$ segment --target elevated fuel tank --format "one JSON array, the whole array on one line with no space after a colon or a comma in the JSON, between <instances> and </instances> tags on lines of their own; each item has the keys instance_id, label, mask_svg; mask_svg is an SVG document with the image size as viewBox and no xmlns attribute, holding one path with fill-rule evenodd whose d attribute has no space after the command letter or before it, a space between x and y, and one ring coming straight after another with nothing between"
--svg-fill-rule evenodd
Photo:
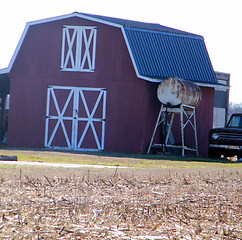
<instances>
[{"instance_id":1,"label":"elevated fuel tank","mask_svg":"<svg viewBox=\"0 0 242 240\"><path fill-rule=\"evenodd\" d=\"M159 100L162 104L174 106L178 105L183 104L191 106L196 107L198 106L201 100L202 96L201 89L194 83L190 81L179 78L173 78L175 77L171 78L168 78L163 81L158 87L157 92L157 96Z\"/></svg>"}]
</instances>

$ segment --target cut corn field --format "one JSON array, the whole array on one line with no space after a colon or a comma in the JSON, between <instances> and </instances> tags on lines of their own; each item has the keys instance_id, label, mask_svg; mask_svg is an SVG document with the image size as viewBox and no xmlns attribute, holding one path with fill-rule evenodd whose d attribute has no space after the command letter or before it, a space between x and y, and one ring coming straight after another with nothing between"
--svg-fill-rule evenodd
<instances>
[{"instance_id":1,"label":"cut corn field","mask_svg":"<svg viewBox=\"0 0 242 240\"><path fill-rule=\"evenodd\" d=\"M11 174L3 174L4 168L0 172L0 239L7 239L242 239L242 210L241 201L242 191L241 187L242 177L240 169L197 170L178 171L180 170L148 171L124 170L118 169L93 171L93 169L60 171L53 170L50 174L39 169L37 174L31 174L25 169L14 168Z\"/></svg>"}]
</instances>

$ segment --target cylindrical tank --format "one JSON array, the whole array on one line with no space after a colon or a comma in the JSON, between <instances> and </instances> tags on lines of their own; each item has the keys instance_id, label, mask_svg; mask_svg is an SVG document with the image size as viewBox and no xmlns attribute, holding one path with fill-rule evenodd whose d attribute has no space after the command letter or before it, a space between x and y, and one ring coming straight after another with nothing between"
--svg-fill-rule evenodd
<instances>
[{"instance_id":1,"label":"cylindrical tank","mask_svg":"<svg viewBox=\"0 0 242 240\"><path fill-rule=\"evenodd\" d=\"M167 78L159 85L157 91L157 95L159 100L162 104L174 106L178 105L183 104L195 107L197 107L200 102L202 97L201 90L197 85L189 81L179 78Z\"/></svg>"}]
</instances>

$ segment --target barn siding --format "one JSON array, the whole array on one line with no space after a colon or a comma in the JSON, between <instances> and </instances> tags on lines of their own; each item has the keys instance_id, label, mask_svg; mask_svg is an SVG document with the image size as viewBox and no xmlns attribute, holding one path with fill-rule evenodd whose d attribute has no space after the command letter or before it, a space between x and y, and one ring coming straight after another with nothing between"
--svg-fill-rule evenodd
<instances>
[{"instance_id":1,"label":"barn siding","mask_svg":"<svg viewBox=\"0 0 242 240\"><path fill-rule=\"evenodd\" d=\"M204 155L207 155L208 149L209 130L212 128L213 122L213 116L214 96L214 88L202 87L201 86L202 94L202 100L200 104L197 108L197 113L196 111L197 119L198 138L199 144L199 152Z\"/></svg>"},{"instance_id":2,"label":"barn siding","mask_svg":"<svg viewBox=\"0 0 242 240\"><path fill-rule=\"evenodd\" d=\"M157 83L152 83L137 78L121 30L117 28L75 17L68 19L30 26L27 34L15 61L10 75L11 81L10 89L11 95L11 104L9 120L9 147L23 147L40 148L44 147L45 124L45 120L47 89L48 85L57 86L91 87L107 89L107 102L106 109L107 113L105 137L105 151L133 152L145 152L149 144L159 110L160 104L156 96ZM61 61L62 29L63 25L72 25L97 26L97 39L96 68L94 72L69 72L61 71L60 66ZM203 95L203 99L197 110L199 145L199 151L206 154L208 132L211 127L212 121L213 89L209 88L202 88Z\"/></svg>"},{"instance_id":3,"label":"barn siding","mask_svg":"<svg viewBox=\"0 0 242 240\"><path fill-rule=\"evenodd\" d=\"M143 121L147 121L144 112L147 107L146 90L148 82L141 80L137 78L127 49L120 29L84 20L78 18L74 18L30 27L14 64L11 74L11 107L9 135L9 146L20 147L44 147L46 95L48 85L107 88L107 113L105 150L110 151L126 151L139 152L144 144L143 142L145 137L143 128L147 129ZM63 25L81 25L98 26L97 41L96 68L94 73L66 72L60 71L61 52L62 30Z\"/></svg>"}]
</instances>

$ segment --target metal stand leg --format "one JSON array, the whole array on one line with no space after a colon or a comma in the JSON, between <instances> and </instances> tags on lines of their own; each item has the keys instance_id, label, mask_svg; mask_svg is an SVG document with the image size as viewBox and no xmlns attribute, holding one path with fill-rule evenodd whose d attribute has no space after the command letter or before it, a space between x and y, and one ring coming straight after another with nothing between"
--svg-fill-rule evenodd
<instances>
[{"instance_id":1,"label":"metal stand leg","mask_svg":"<svg viewBox=\"0 0 242 240\"><path fill-rule=\"evenodd\" d=\"M196 119L196 113L194 108L194 126L195 140L196 154L198 158L199 153L198 152L198 141L197 134Z\"/></svg>"},{"instance_id":2,"label":"metal stand leg","mask_svg":"<svg viewBox=\"0 0 242 240\"><path fill-rule=\"evenodd\" d=\"M153 143L156 132L157 131L157 127L158 127L160 123L160 119L162 112L162 106L161 106L158 116L154 130L152 136L149 146L147 153L150 153L151 147Z\"/></svg>"},{"instance_id":3,"label":"metal stand leg","mask_svg":"<svg viewBox=\"0 0 242 240\"><path fill-rule=\"evenodd\" d=\"M198 142L197 133L196 118L195 107L186 105L182 105L178 108L166 108L166 110L162 104L161 106L156 123L152 136L147 153L151 153L150 152L155 136L158 126L163 122L165 118L163 117L162 119L162 116L163 112L168 110L170 114L171 113L172 113L168 128L167 130L167 125L165 131L166 133L165 140L164 144L154 144L156 145L160 145L158 146L163 147L163 151L165 151L170 148L179 148L183 151L181 151L182 156L185 156L185 150L195 151L197 156L198 156ZM180 146L176 145L168 144L169 138L172 134L171 132L175 114L180 114L180 122L181 144ZM185 146L185 128L190 124L194 132L195 142L195 147L193 148Z\"/></svg>"},{"instance_id":4,"label":"metal stand leg","mask_svg":"<svg viewBox=\"0 0 242 240\"><path fill-rule=\"evenodd\" d=\"M182 147L182 156L186 155L185 154L185 150L184 135L184 123L183 112L184 110L181 106L180 117L180 121L181 133Z\"/></svg>"},{"instance_id":5,"label":"metal stand leg","mask_svg":"<svg viewBox=\"0 0 242 240\"><path fill-rule=\"evenodd\" d=\"M172 113L171 118L169 125L168 130L166 134L165 143L165 147L168 143L168 141L171 131L171 129L173 124L174 118L174 114L176 113Z\"/></svg>"}]
</instances>

